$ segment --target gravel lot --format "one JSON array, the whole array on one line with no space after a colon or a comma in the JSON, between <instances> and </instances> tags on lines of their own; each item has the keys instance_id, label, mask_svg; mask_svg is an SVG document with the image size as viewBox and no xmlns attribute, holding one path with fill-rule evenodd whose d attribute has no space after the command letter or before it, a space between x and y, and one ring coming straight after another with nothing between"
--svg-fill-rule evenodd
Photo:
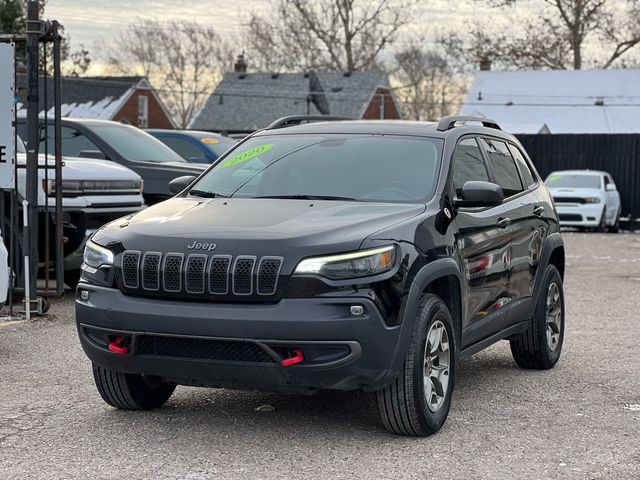
<instances>
[{"instance_id":1,"label":"gravel lot","mask_svg":"<svg viewBox=\"0 0 640 480\"><path fill-rule=\"evenodd\" d=\"M118 412L103 403L94 386L88 363L76 339L72 298L54 302L49 318L28 322L0 322L0 478L285 478L507 478L640 479L640 235L568 233L565 237L568 258L566 280L567 330L562 358L555 369L544 372L518 370L504 341L462 363L449 420L438 435L423 439L393 437L382 430L372 396L361 393L324 392L310 397L180 387L165 407L152 413ZM274 411L255 411L261 405L273 405Z\"/></svg>"}]
</instances>

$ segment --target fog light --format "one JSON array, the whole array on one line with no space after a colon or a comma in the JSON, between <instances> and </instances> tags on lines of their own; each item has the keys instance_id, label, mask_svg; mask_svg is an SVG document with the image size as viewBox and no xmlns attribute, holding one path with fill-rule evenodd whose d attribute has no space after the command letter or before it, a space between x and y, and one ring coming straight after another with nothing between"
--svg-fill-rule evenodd
<instances>
[{"instance_id":1,"label":"fog light","mask_svg":"<svg viewBox=\"0 0 640 480\"><path fill-rule=\"evenodd\" d=\"M90 295L88 290L81 290L80 293L80 299L84 301L90 300L89 299Z\"/></svg>"},{"instance_id":2,"label":"fog light","mask_svg":"<svg viewBox=\"0 0 640 480\"><path fill-rule=\"evenodd\" d=\"M350 306L350 312L352 316L361 316L364 312L364 307L360 305L354 305Z\"/></svg>"}]
</instances>

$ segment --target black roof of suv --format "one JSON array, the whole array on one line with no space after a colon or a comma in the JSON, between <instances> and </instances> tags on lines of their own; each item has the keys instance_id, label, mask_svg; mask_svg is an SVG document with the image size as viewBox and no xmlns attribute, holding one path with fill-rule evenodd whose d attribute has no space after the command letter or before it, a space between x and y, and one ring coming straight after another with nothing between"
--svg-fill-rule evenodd
<instances>
[{"instance_id":1,"label":"black roof of suv","mask_svg":"<svg viewBox=\"0 0 640 480\"><path fill-rule=\"evenodd\" d=\"M488 119L473 119L484 126L456 125L470 118L448 117L435 124L404 122L337 121L290 126L308 119L297 117L281 120L242 141L199 177L173 181L182 190L176 197L101 228L87 245L82 281L77 290L76 313L81 343L94 365L94 376L105 402L119 408L147 409L164 404L177 385L217 386L311 393L317 389L376 391L383 423L393 433L425 436L438 430L445 421L451 400L457 362L497 341L509 338L516 363L527 368L551 368L559 359L564 333L563 289L564 249L552 200L520 143ZM152 386L138 379L157 378Z\"/></svg>"}]
</instances>

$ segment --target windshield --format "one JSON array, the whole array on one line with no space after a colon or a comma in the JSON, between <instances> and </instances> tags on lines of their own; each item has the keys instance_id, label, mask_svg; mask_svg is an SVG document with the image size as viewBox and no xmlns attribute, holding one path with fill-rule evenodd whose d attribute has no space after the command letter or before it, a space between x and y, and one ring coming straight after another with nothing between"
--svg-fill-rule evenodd
<instances>
[{"instance_id":1,"label":"windshield","mask_svg":"<svg viewBox=\"0 0 640 480\"><path fill-rule=\"evenodd\" d=\"M586 174L570 174L552 173L544 183L550 188L579 188L602 189L600 175Z\"/></svg>"},{"instance_id":2,"label":"windshield","mask_svg":"<svg viewBox=\"0 0 640 480\"><path fill-rule=\"evenodd\" d=\"M165 162L187 162L183 158L161 142L150 135L134 127L116 124L114 125L86 125L104 141L110 145L116 152L127 160L132 161Z\"/></svg>"},{"instance_id":3,"label":"windshield","mask_svg":"<svg viewBox=\"0 0 640 480\"><path fill-rule=\"evenodd\" d=\"M219 157L232 147L237 143L234 139L210 136L203 136L198 139L216 156L214 157Z\"/></svg>"},{"instance_id":4,"label":"windshield","mask_svg":"<svg viewBox=\"0 0 640 480\"><path fill-rule=\"evenodd\" d=\"M252 138L219 162L193 187L194 194L214 193L220 196L250 198L276 197L346 199L350 200L416 203L425 201L432 195L435 188L442 144L442 140L422 137L355 135L291 135L263 136Z\"/></svg>"}]
</instances>

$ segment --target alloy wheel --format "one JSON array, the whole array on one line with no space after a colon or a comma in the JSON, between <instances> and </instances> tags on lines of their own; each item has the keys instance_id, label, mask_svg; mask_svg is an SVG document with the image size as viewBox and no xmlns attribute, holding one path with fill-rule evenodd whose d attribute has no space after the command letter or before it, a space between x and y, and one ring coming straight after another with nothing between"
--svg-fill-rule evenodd
<instances>
[{"instance_id":1,"label":"alloy wheel","mask_svg":"<svg viewBox=\"0 0 640 480\"><path fill-rule=\"evenodd\" d=\"M547 343L550 350L554 351L558 348L562 324L562 307L560 290L557 284L554 282L549 285L547 294L546 305L546 329Z\"/></svg>"},{"instance_id":2,"label":"alloy wheel","mask_svg":"<svg viewBox=\"0 0 640 480\"><path fill-rule=\"evenodd\" d=\"M424 353L423 376L424 394L427 405L430 411L435 413L440 409L443 404L447 394L450 377L450 361L451 357L450 346L447 332L445 326L440 320L436 320L431 326L427 335Z\"/></svg>"}]
</instances>

